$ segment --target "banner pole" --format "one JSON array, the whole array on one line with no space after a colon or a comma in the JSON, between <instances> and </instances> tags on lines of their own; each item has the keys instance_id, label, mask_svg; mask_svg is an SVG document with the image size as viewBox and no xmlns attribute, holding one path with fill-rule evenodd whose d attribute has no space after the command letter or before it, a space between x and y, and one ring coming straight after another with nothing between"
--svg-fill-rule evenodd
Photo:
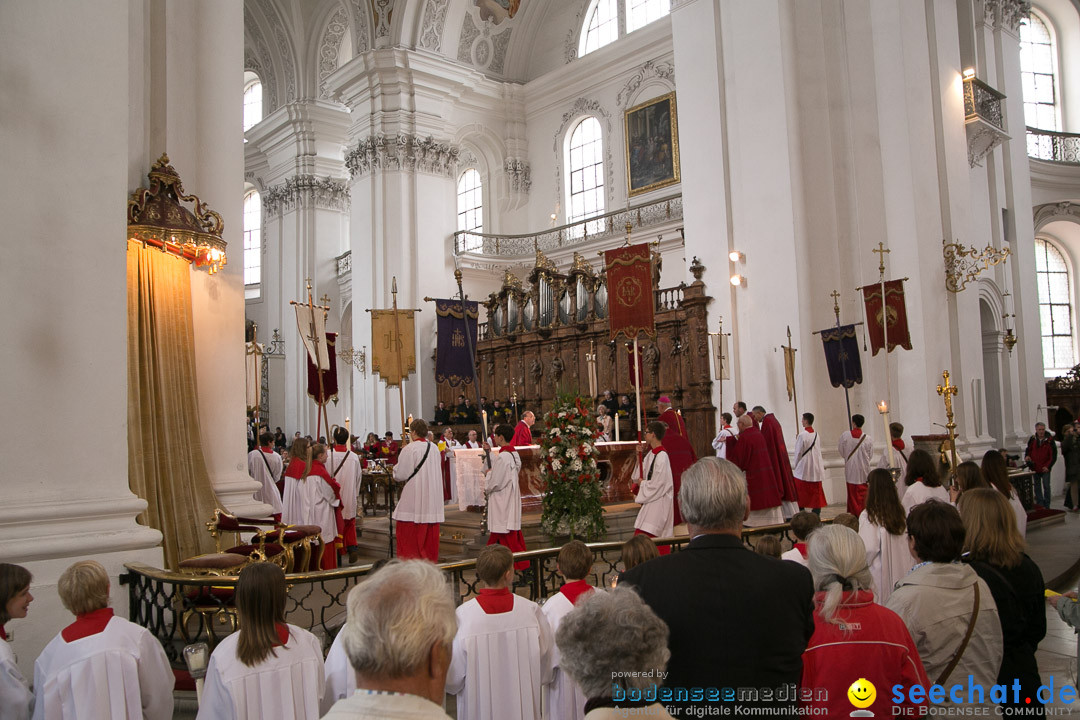
<instances>
[{"instance_id":1,"label":"banner pole","mask_svg":"<svg viewBox=\"0 0 1080 720\"><path fill-rule=\"evenodd\" d=\"M399 400L402 432L402 446L407 442L405 435L410 430L406 427L405 416L405 409L403 395L403 383L404 379L402 367L402 341L400 335L400 320L398 315L396 275L392 277L392 306L394 315L396 347L396 358L398 377Z\"/></svg>"},{"instance_id":2,"label":"banner pole","mask_svg":"<svg viewBox=\"0 0 1080 720\"><path fill-rule=\"evenodd\" d=\"M643 468L641 420L642 411L641 404L641 390L640 386L641 380L637 333L635 332L633 343L634 361L634 380L636 400L636 413L637 439L636 451L639 469L639 476L644 480Z\"/></svg>"}]
</instances>

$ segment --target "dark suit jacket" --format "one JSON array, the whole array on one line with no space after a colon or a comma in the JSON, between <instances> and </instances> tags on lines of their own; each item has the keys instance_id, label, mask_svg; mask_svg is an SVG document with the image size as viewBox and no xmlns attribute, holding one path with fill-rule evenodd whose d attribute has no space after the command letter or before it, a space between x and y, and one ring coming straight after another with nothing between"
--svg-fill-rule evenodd
<instances>
[{"instance_id":1,"label":"dark suit jacket","mask_svg":"<svg viewBox=\"0 0 1080 720\"><path fill-rule=\"evenodd\" d=\"M669 625L671 654L665 688L778 688L800 682L802 667L801 656L813 632L813 587L810 572L798 564L767 557L747 549L738 537L727 535L703 535L693 539L687 548L634 567L620 576L620 583L634 586L648 605ZM755 707L774 706L778 703L761 700L749 700L738 704ZM699 702L692 705L724 705L734 708L735 702Z\"/></svg>"}]
</instances>

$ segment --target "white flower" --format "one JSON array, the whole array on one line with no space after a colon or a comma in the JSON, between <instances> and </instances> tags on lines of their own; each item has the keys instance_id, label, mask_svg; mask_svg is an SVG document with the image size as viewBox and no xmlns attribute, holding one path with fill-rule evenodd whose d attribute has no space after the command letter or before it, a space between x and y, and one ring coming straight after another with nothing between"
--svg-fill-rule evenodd
<instances>
[{"instance_id":1,"label":"white flower","mask_svg":"<svg viewBox=\"0 0 1080 720\"><path fill-rule=\"evenodd\" d=\"M581 459L575 458L570 465L570 469L573 471L582 471L583 467Z\"/></svg>"},{"instance_id":2,"label":"white flower","mask_svg":"<svg viewBox=\"0 0 1080 720\"><path fill-rule=\"evenodd\" d=\"M568 459L572 459L576 457L577 453L574 447L567 447L565 454Z\"/></svg>"},{"instance_id":3,"label":"white flower","mask_svg":"<svg viewBox=\"0 0 1080 720\"><path fill-rule=\"evenodd\" d=\"M551 466L553 471L558 471L561 469L562 465L561 461L557 459L553 459Z\"/></svg>"},{"instance_id":4,"label":"white flower","mask_svg":"<svg viewBox=\"0 0 1080 720\"><path fill-rule=\"evenodd\" d=\"M566 412L559 412L558 415L559 418L563 418L567 417L567 416Z\"/></svg>"},{"instance_id":5,"label":"white flower","mask_svg":"<svg viewBox=\"0 0 1080 720\"><path fill-rule=\"evenodd\" d=\"M555 447L551 447L549 451L549 456L554 457L557 455L558 451L559 450Z\"/></svg>"}]
</instances>

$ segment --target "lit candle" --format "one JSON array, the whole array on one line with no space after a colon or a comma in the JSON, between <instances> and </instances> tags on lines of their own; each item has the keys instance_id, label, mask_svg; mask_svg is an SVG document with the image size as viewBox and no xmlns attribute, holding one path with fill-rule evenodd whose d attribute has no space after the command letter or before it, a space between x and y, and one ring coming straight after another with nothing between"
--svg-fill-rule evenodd
<instances>
[{"instance_id":1,"label":"lit candle","mask_svg":"<svg viewBox=\"0 0 1080 720\"><path fill-rule=\"evenodd\" d=\"M486 410L482 410L483 437L486 439L488 436L488 432L487 415Z\"/></svg>"},{"instance_id":2,"label":"lit candle","mask_svg":"<svg viewBox=\"0 0 1080 720\"><path fill-rule=\"evenodd\" d=\"M615 442L620 442L620 419L618 413L616 413L614 425L615 425Z\"/></svg>"},{"instance_id":3,"label":"lit candle","mask_svg":"<svg viewBox=\"0 0 1080 720\"><path fill-rule=\"evenodd\" d=\"M889 421L888 406L884 400L878 403L878 409L882 416L885 434L885 440L888 451L889 467L895 467L894 460L894 449L891 440L890 423Z\"/></svg>"},{"instance_id":4,"label":"lit candle","mask_svg":"<svg viewBox=\"0 0 1080 720\"><path fill-rule=\"evenodd\" d=\"M350 418L347 416L345 419L345 425L347 432L350 432Z\"/></svg>"}]
</instances>

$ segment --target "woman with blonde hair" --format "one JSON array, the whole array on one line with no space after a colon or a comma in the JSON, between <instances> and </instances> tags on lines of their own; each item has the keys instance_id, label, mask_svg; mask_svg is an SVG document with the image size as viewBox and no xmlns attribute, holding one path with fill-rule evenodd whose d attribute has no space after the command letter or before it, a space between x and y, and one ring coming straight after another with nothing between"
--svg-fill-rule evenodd
<instances>
[{"instance_id":1,"label":"woman with blonde hair","mask_svg":"<svg viewBox=\"0 0 1080 720\"><path fill-rule=\"evenodd\" d=\"M31 573L20 565L0 563L0 720L28 720L32 711L34 702L29 682L25 679L18 668L15 655L9 643L6 628L7 622L14 618L25 618L33 598L29 590L32 577Z\"/></svg>"},{"instance_id":2,"label":"woman with blonde hair","mask_svg":"<svg viewBox=\"0 0 1080 720\"><path fill-rule=\"evenodd\" d=\"M235 601L239 620L239 631L222 640L215 649L209 662L198 718L221 720L265 719L276 720L318 718L324 689L324 667L320 641L310 632L285 622L286 582L283 570L273 563L261 562L245 566L240 572L236 587Z\"/></svg>"},{"instance_id":3,"label":"woman with blonde hair","mask_svg":"<svg viewBox=\"0 0 1080 720\"><path fill-rule=\"evenodd\" d=\"M998 490L986 488L967 491L960 497L959 509L965 532L963 561L972 567L988 586L998 609L1004 652L996 683L1012 687L1017 680L1020 686L1019 703L1002 703L1003 707L1034 707L1038 702L1037 691L1041 683L1035 652L1046 631L1044 584L1040 569L1025 552L1025 543L1016 526L1014 513L1007 499ZM1026 703L1023 698L1032 698Z\"/></svg>"},{"instance_id":4,"label":"woman with blonde hair","mask_svg":"<svg viewBox=\"0 0 1080 720\"><path fill-rule=\"evenodd\" d=\"M872 579L863 543L858 534L844 526L825 526L810 534L807 561L815 587L815 630L803 655L802 687L828 689L827 698L808 703L812 708L826 710L829 717L848 716L851 708L847 692L853 678L864 678L878 688L920 685L924 687L929 685L918 651L904 622L896 613L874 602ZM878 718L893 714L891 699L887 693L880 692L872 703L863 709L871 710ZM888 471L881 471L895 494L895 487ZM913 703L906 701L901 707L912 707ZM916 714L913 709L899 714Z\"/></svg>"},{"instance_id":5,"label":"woman with blonde hair","mask_svg":"<svg viewBox=\"0 0 1080 720\"><path fill-rule=\"evenodd\" d=\"M887 469L877 468L870 472L867 479L867 499L865 508L860 515L858 533L866 547L866 559L873 582L877 602L884 604L888 599L896 582L909 572L914 563L909 550L905 514L891 474Z\"/></svg>"},{"instance_id":6,"label":"woman with blonde hair","mask_svg":"<svg viewBox=\"0 0 1080 720\"><path fill-rule=\"evenodd\" d=\"M1000 451L991 450L985 453L982 460L981 470L987 483L1005 496L1009 503L1014 513L1018 531L1022 537L1026 537L1027 513L1022 504L1019 497L1008 476L1008 466Z\"/></svg>"}]
</instances>

